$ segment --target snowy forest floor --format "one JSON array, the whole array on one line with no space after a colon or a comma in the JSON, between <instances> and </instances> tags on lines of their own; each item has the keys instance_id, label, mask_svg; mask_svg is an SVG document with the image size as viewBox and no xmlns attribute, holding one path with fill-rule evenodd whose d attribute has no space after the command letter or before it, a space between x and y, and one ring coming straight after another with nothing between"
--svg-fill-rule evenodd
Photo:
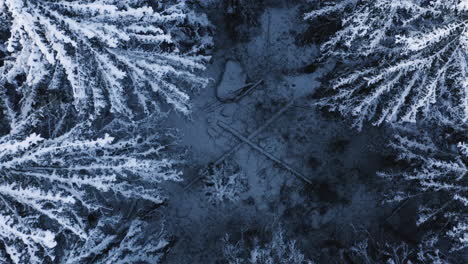
<instances>
[{"instance_id":1,"label":"snowy forest floor","mask_svg":"<svg viewBox=\"0 0 468 264\"><path fill-rule=\"evenodd\" d=\"M321 86L320 78L333 69L333 64L313 69L310 65L319 52L314 44L300 42L301 35L307 31L307 25L300 22L301 6L286 0L264 5L260 10L251 11L260 13L260 19L233 27L222 11L213 7L206 10L216 28L215 41L212 62L205 74L212 79L211 85L194 97L194 111L190 120L174 113L170 117L166 126L180 128L182 136L181 144L189 149L189 159L183 183L167 183L166 189L170 198L166 206L162 209L166 219L166 229L174 236L175 242L165 261L172 264L193 263L221 263L223 239L227 233L234 238L244 235L266 236L277 226L282 226L288 238L294 239L305 254L321 263L328 263L338 249L353 241L355 228L362 228L374 234L388 232L389 228L399 236L405 236L414 226L412 219L396 216L385 222L393 207L382 205L379 200L382 185L375 172L385 168L387 162L381 151L388 139L384 128L369 128L360 133L352 129L340 118L320 111L312 105L314 92ZM199 181L186 190L185 185L197 176L200 170L240 143L239 139L216 125L217 120L223 121L243 135L248 136L285 105L294 100L294 105L252 141L312 180L312 184L308 184L246 144L227 160L237 162L247 176L248 187L237 202L210 203L203 190L203 181ZM238 102L222 104L212 111L204 109L207 104L218 101L215 94L228 60L241 63L249 83L264 79L263 84Z\"/></svg>"}]
</instances>

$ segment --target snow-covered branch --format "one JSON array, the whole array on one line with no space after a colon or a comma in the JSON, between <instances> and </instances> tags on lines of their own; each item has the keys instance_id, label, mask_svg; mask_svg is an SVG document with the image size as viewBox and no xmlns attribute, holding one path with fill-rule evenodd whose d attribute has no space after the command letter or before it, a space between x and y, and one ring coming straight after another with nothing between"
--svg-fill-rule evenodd
<instances>
[{"instance_id":1,"label":"snow-covered branch","mask_svg":"<svg viewBox=\"0 0 468 264\"><path fill-rule=\"evenodd\" d=\"M454 249L464 249L468 244L467 234L468 218L465 212L468 205L468 186L467 182L468 170L468 158L466 133L452 133L446 136L449 140L438 137L431 137L427 134L422 136L418 133L403 132L394 138L390 145L398 154L399 159L406 162L409 168L402 172L394 173L380 173L381 177L388 178L397 190L389 195L389 201L399 201L425 194L429 197L439 197L436 202L430 201L420 207L418 225L437 219L446 219L451 228L445 234L454 241ZM458 142L452 142L455 138Z\"/></svg>"},{"instance_id":2,"label":"snow-covered branch","mask_svg":"<svg viewBox=\"0 0 468 264\"><path fill-rule=\"evenodd\" d=\"M100 138L89 140L77 138L79 133L73 131L54 139L45 139L34 133L23 139L12 140L7 137L0 139L0 217L0 243L9 259L14 263L42 263L46 259L54 259L54 248L57 244L56 237L61 233L69 234L81 240L88 240L88 226L86 222L86 213L98 211L105 207L105 197L115 197L122 200L137 199L159 204L165 199L158 187L158 183L165 181L181 181L180 174L177 167L180 162L178 158L167 155L167 142L161 142L163 135L122 137L118 140L106 134Z\"/></svg>"},{"instance_id":3,"label":"snow-covered branch","mask_svg":"<svg viewBox=\"0 0 468 264\"><path fill-rule=\"evenodd\" d=\"M70 264L81 263L89 263L90 261L97 264L120 263L137 263L152 264L161 263L166 251L170 244L170 240L163 228L160 230L155 230L147 223L141 220L134 220L128 223L117 217L111 217L99 223L98 226L91 230L89 238L83 243L78 245L72 250L68 254L64 263ZM105 229L111 229L113 233L106 233Z\"/></svg>"},{"instance_id":4,"label":"snow-covered branch","mask_svg":"<svg viewBox=\"0 0 468 264\"><path fill-rule=\"evenodd\" d=\"M205 68L205 64L209 59L205 51L211 47L212 40L209 34L211 26L205 15L195 14L183 0L177 4L171 4L167 1L126 1L109 0L61 1L40 0L36 1L14 0L0 1L1 16L0 21L1 26L9 25L10 36L6 44L8 58L0 69L1 74L0 87L2 93L11 97L3 99L3 106L10 119L15 119L17 110L11 103L19 97L21 101L21 111L30 112L39 90L68 89L73 99L75 107L79 112L89 114L93 117L106 110L132 117L136 113L157 111L162 100L173 106L176 110L186 114L190 111L189 91L205 86L209 80L200 77L195 73Z\"/></svg>"},{"instance_id":5,"label":"snow-covered branch","mask_svg":"<svg viewBox=\"0 0 468 264\"><path fill-rule=\"evenodd\" d=\"M252 263L253 264L268 264L272 263L279 264L311 264L315 263L307 258L298 247L295 241L287 238L283 229L279 228L274 230L271 239L261 244L258 238L251 239L254 241L246 241L243 239L234 243L233 243L230 238L227 234L223 240L225 244L223 249L225 261L230 264Z\"/></svg>"},{"instance_id":6,"label":"snow-covered branch","mask_svg":"<svg viewBox=\"0 0 468 264\"><path fill-rule=\"evenodd\" d=\"M345 60L357 60L358 68L342 75L330 82L335 94L323 100L322 104L330 107L346 116L353 116L356 127L360 128L364 122L369 121L376 125L386 122L416 122L419 118L434 117L438 111L442 117L465 123L468 119L468 77L467 56L468 38L466 1L462 0L437 1L399 0L366 1L362 0L348 1L324 1L329 4L306 15L307 19L317 19L321 17L340 14L342 27L329 40L322 44L323 59L331 58Z\"/></svg>"}]
</instances>

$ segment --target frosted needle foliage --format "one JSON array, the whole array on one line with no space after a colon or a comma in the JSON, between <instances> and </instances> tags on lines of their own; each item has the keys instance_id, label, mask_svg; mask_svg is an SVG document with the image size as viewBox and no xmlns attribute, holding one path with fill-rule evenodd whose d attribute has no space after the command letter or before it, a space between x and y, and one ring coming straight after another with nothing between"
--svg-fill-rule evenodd
<instances>
[{"instance_id":1,"label":"frosted needle foliage","mask_svg":"<svg viewBox=\"0 0 468 264\"><path fill-rule=\"evenodd\" d=\"M398 191L389 194L389 201L402 201L408 198L417 197L424 194L428 197L440 197L437 203L427 202L420 207L417 224L421 225L437 219L445 219L450 227L445 233L448 238L452 239L454 251L468 247L468 219L466 212L468 205L468 145L466 140L451 144L441 143L425 134L421 135L412 133L402 133L395 137L390 145L397 151L399 159L408 162L410 169L401 173L380 173L381 176L387 178L398 187Z\"/></svg>"},{"instance_id":2,"label":"frosted needle foliage","mask_svg":"<svg viewBox=\"0 0 468 264\"><path fill-rule=\"evenodd\" d=\"M88 213L101 210L105 205L105 197L117 197L124 200L133 199L145 200L157 204L162 203L165 198L161 195L157 185L161 181L171 180L180 181L180 175L175 166L180 162L165 156L165 146L159 143L156 137L139 137L117 140L108 135L94 140L85 140L75 139L70 133L52 140L47 140L36 134L32 134L24 139L10 140L5 137L0 139L0 244L6 260L1 263L42 263L46 260L53 260L55 256L54 249L57 245L57 235L71 236L79 240L87 240L89 235L86 217Z\"/></svg>"},{"instance_id":3,"label":"frosted needle foliage","mask_svg":"<svg viewBox=\"0 0 468 264\"><path fill-rule=\"evenodd\" d=\"M101 0L65 1L39 0L35 1L19 0L1 0L0 5L0 24L8 26L10 35L5 46L7 58L0 70L2 94L11 94L14 89L21 96L23 104L22 108L27 107L26 102L35 101L34 96L41 85L50 90L59 89L69 89L76 109L81 113L86 113L94 116L106 110L132 117L136 111L148 113L158 109L160 102L166 102L178 111L188 115L190 108L189 91L206 86L207 80L197 76L196 72L203 70L209 57L204 55L213 42L209 34L210 24L204 15L196 14L188 8L184 1L173 5L166 1L136 1ZM12 120L15 116L11 98L3 98L3 105ZM18 81L18 77L23 77L24 81Z\"/></svg>"},{"instance_id":4,"label":"frosted needle foliage","mask_svg":"<svg viewBox=\"0 0 468 264\"><path fill-rule=\"evenodd\" d=\"M307 14L305 18L313 20L326 16L339 16L342 27L329 40L322 44L323 58L329 58L356 61L357 66L331 81L331 86L334 92L332 96L323 100L322 104L353 118L355 127L361 128L364 122L368 121L375 125L379 125L385 122L394 123L414 122L429 117L465 122L468 120L468 66L467 61L468 33L467 29L468 17L467 2L463 0L437 0L433 1L413 0L346 0L342 1L324 1L320 8Z\"/></svg>"}]
</instances>

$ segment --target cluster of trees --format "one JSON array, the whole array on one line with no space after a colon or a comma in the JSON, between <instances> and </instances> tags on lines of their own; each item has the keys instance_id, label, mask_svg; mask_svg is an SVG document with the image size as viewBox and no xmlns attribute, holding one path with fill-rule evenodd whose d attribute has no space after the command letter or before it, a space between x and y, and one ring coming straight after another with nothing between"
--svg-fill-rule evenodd
<instances>
[{"instance_id":1,"label":"cluster of trees","mask_svg":"<svg viewBox=\"0 0 468 264\"><path fill-rule=\"evenodd\" d=\"M88 0L78 1L56 0L0 0L0 194L0 261L4 263L83 263L87 261L98 263L158 262L170 242L163 230L151 238L139 236L148 228L143 220L125 218L118 214L115 204L138 200L150 204L162 204L165 198L158 185L161 181L181 181L177 166L183 162L175 142L174 131L153 128L163 117L166 104L182 114L190 114L190 93L207 85L208 80L198 75L209 59L205 52L213 45L210 23L205 16L195 13L185 1L113 0ZM399 201L423 195L430 197L419 211L419 225L434 221L446 223L423 245L435 245L438 238L452 240L452 250L465 250L468 244L467 191L468 140L467 133L468 109L468 2L464 0L313 0L316 9L305 14L306 20L339 19L340 29L321 45L322 60L337 60L349 65L329 82L331 94L318 103L351 118L355 127L362 129L366 124L394 126L396 135L390 145L405 164L406 169L379 174L395 184L386 200ZM293 243L285 240L282 232L277 232L268 246L255 245L247 254L244 247L225 246L229 263L244 263L246 255L251 263L310 263ZM234 184L239 174L228 172L224 181ZM209 178L209 188L219 188L219 179ZM357 256L366 252L363 243L355 247ZM237 192L228 189L233 198Z\"/></svg>"},{"instance_id":2,"label":"cluster of trees","mask_svg":"<svg viewBox=\"0 0 468 264\"><path fill-rule=\"evenodd\" d=\"M327 257L327 263L348 263L371 264L381 263L396 264L427 263L428 264L444 264L449 263L445 255L432 244L432 241L426 241L416 247L412 247L405 243L400 241L396 242L385 236L372 234L365 230L356 228L352 226L353 231L349 246L340 245L335 248L332 255ZM273 227L269 227L259 232L252 232L248 230L242 232L239 239L235 239L233 235L227 235L222 239L223 245L223 259L230 264L305 264L326 263L319 261L320 257L316 256L312 259L307 258L305 252L301 251L300 243L292 239L286 233L279 223ZM309 252L313 250L309 248Z\"/></svg>"},{"instance_id":3,"label":"cluster of trees","mask_svg":"<svg viewBox=\"0 0 468 264\"><path fill-rule=\"evenodd\" d=\"M452 240L452 250L464 250L468 245L468 220L466 212L468 204L468 150L467 146L468 94L468 2L464 0L384 0L376 1L356 0L324 1L314 1L316 8L305 15L307 20L334 19L339 20L339 29L321 44L322 60L337 60L353 67L343 67L341 74L332 77L328 84L330 92L319 104L350 118L356 128L361 129L367 124L392 126L396 134L390 145L405 166L390 172L379 173L395 185L385 199L389 201L400 201L424 195L426 203L420 207L418 225L433 221L439 222L440 230L434 230L437 236L431 236L432 243L440 238Z\"/></svg>"},{"instance_id":4,"label":"cluster of trees","mask_svg":"<svg viewBox=\"0 0 468 264\"><path fill-rule=\"evenodd\" d=\"M223 256L227 263L232 264L242 264L246 263L259 264L315 264L312 260L307 259L297 246L295 241L288 238L282 228L279 227L271 231L271 237L268 239L261 239L258 237L246 237L242 236L241 240L236 241L232 239L227 234L223 239L224 246L223 251Z\"/></svg>"},{"instance_id":5,"label":"cluster of trees","mask_svg":"<svg viewBox=\"0 0 468 264\"><path fill-rule=\"evenodd\" d=\"M164 202L165 197L158 186L161 181L181 181L179 166L182 162L182 152L176 148L176 132L156 127L164 116L164 106L168 105L182 114L190 114L190 93L206 85L208 81L197 74L209 59L205 52L212 46L211 27L205 15L196 14L185 1L107 0L62 1L50 0L0 0L0 9L0 243L0 263L145 263L158 263L169 242L164 231L149 234L153 237L141 237L149 227L141 220L123 217L123 211L135 201L153 206Z\"/></svg>"}]
</instances>

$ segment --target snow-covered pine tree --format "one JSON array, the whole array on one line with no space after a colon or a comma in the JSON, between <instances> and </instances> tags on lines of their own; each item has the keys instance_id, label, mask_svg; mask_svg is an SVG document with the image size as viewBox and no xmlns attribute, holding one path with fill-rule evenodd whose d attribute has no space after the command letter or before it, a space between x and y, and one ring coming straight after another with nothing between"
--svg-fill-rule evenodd
<instances>
[{"instance_id":1,"label":"snow-covered pine tree","mask_svg":"<svg viewBox=\"0 0 468 264\"><path fill-rule=\"evenodd\" d=\"M373 264L377 263L400 264L411 264L409 263L420 264L432 263L437 264L450 264L451 262L447 259L445 254L438 249L437 246L427 241L420 243L417 247L409 245L401 241L395 241L389 237L384 236L375 233L373 234L361 229L356 229L353 238L354 242L339 254L340 263L352 263Z\"/></svg>"},{"instance_id":2,"label":"snow-covered pine tree","mask_svg":"<svg viewBox=\"0 0 468 264\"><path fill-rule=\"evenodd\" d=\"M446 223L449 231L444 230L446 237L454 241L453 249L458 250L468 247L468 217L466 213L468 208L468 140L465 128L460 131L452 128L442 129L432 129L439 132L432 136L427 133L421 134L420 129L401 128L400 134L396 135L390 145L396 152L398 159L405 162L404 167L408 169L398 172L382 172L378 175L388 179L394 187L387 196L387 202L400 201L417 197L422 197L425 202L420 208L417 224L421 225L428 222L434 223L434 221Z\"/></svg>"},{"instance_id":3,"label":"snow-covered pine tree","mask_svg":"<svg viewBox=\"0 0 468 264\"><path fill-rule=\"evenodd\" d=\"M468 4L466 0L436 0L432 1L420 0L345 0L337 1L314 1L319 6L316 10L306 14L306 18L311 20L332 17L341 21L341 28L328 40L321 45L323 55L322 59L338 59L347 63L354 62L352 68L331 81L332 94L320 103L347 116L352 116L356 127L361 128L364 121L371 121L375 126L383 123L414 122L421 118L437 115L441 118L455 120L464 122L468 120L468 67L467 62L468 32L467 28L468 14Z\"/></svg>"},{"instance_id":4,"label":"snow-covered pine tree","mask_svg":"<svg viewBox=\"0 0 468 264\"><path fill-rule=\"evenodd\" d=\"M107 0L60 1L50 0L29 1L25 0L0 0L0 25L9 27L9 37L6 44L6 57L1 59L5 62L0 68L1 106L11 123L17 119L19 107L24 114L34 111L34 105L38 104L37 95L41 89L46 91L64 89L73 99L75 108L80 112L93 116L107 110L128 116L143 112L147 113L157 109L162 100L166 102L185 115L190 111L189 92L193 89L205 86L208 81L195 73L205 68L205 64L210 57L205 54L212 44L212 40L210 36L211 26L205 15L197 14L189 8L185 1Z\"/></svg>"},{"instance_id":5,"label":"snow-covered pine tree","mask_svg":"<svg viewBox=\"0 0 468 264\"><path fill-rule=\"evenodd\" d=\"M171 243L170 239L165 232L164 227L159 230L155 230L154 224L150 225L146 222L141 220L136 220L130 221L117 216L113 216L102 221L94 228L90 232L89 238L83 243L78 244L65 255L63 263L70 264L82 263L105 264L113 263L126 264L132 264L136 263L147 264L160 264Z\"/></svg>"},{"instance_id":6,"label":"snow-covered pine tree","mask_svg":"<svg viewBox=\"0 0 468 264\"><path fill-rule=\"evenodd\" d=\"M124 128L115 130L119 136L118 140L106 135L94 140L79 139L82 131L77 128L55 139L45 139L36 134L32 134L26 138L13 140L11 136L0 138L0 250L7 263L47 263L54 260L58 237L72 238L84 241L88 239L88 225L87 216L91 213L106 210L107 202L116 198L123 201L134 199L159 204L165 199L158 187L158 183L164 181L181 181L177 167L180 162L179 157L166 154L173 138L171 134L157 133L153 136L142 136L127 133L127 137L121 136L130 129ZM110 128L118 128L115 124Z\"/></svg>"},{"instance_id":7,"label":"snow-covered pine tree","mask_svg":"<svg viewBox=\"0 0 468 264\"><path fill-rule=\"evenodd\" d=\"M242 264L246 263L259 264L269 264L273 263L278 264L314 264L315 262L307 258L298 247L295 241L287 238L283 229L277 228L272 233L271 238L267 241L260 241L258 237L249 237L247 241L243 238L235 243L233 243L227 234L223 239L224 246L223 250L225 262L231 264Z\"/></svg>"},{"instance_id":8,"label":"snow-covered pine tree","mask_svg":"<svg viewBox=\"0 0 468 264\"><path fill-rule=\"evenodd\" d=\"M232 202L237 202L242 194L247 191L247 178L244 171L240 167L238 164L232 161L226 161L216 166L210 166L200 171L203 176L205 185L204 188L204 192L210 202L215 204L229 201Z\"/></svg>"}]
</instances>

